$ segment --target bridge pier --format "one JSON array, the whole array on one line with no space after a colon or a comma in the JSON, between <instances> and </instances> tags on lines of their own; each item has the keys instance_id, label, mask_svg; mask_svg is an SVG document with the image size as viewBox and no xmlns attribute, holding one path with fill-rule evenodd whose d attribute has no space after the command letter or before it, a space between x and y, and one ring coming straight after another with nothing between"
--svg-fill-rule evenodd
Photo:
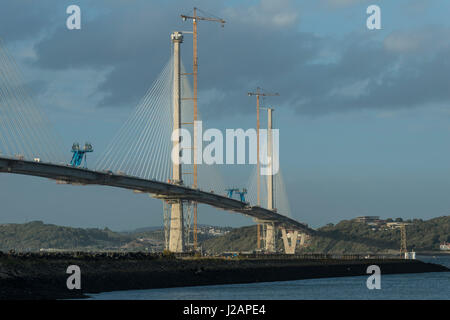
<instances>
[{"instance_id":1,"label":"bridge pier","mask_svg":"<svg viewBox=\"0 0 450 320\"><path fill-rule=\"evenodd\" d=\"M265 251L271 253L277 252L276 251L276 228L274 223L273 222L271 223L267 223L265 224L266 228L265 237Z\"/></svg>"},{"instance_id":2,"label":"bridge pier","mask_svg":"<svg viewBox=\"0 0 450 320\"><path fill-rule=\"evenodd\" d=\"M282 237L285 251L286 254L295 254L296 244L297 244L298 232L297 230L293 231L290 235L289 239L285 228L283 228L281 229L282 233Z\"/></svg>"},{"instance_id":3,"label":"bridge pier","mask_svg":"<svg viewBox=\"0 0 450 320\"><path fill-rule=\"evenodd\" d=\"M181 199L176 201L172 202L171 209L170 225L169 244L169 251L173 252L178 253L184 252L185 247L184 240L184 226L183 209L183 205Z\"/></svg>"},{"instance_id":4,"label":"bridge pier","mask_svg":"<svg viewBox=\"0 0 450 320\"><path fill-rule=\"evenodd\" d=\"M276 235L277 231L276 227L276 223L272 221L262 220L258 219L254 219L254 220L257 224L258 225L262 226L262 238L264 245L264 251L269 253L273 253L276 252Z\"/></svg>"}]
</instances>

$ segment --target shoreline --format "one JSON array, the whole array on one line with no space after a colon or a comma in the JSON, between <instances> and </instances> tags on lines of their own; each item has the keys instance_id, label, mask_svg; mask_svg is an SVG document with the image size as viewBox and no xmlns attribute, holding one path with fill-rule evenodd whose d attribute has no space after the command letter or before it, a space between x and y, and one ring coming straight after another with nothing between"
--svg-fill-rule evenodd
<instances>
[{"instance_id":1,"label":"shoreline","mask_svg":"<svg viewBox=\"0 0 450 320\"><path fill-rule=\"evenodd\" d=\"M0 300L27 300L88 298L90 294L112 291L150 289L193 286L265 282L368 275L366 271L369 265L378 265L381 269L381 274L397 274L435 272L450 272L445 266L414 260L388 259L300 259L293 258L285 259L257 258L233 259L207 258L180 258L151 254L93 254L74 253L70 254L18 254L0 255ZM81 270L81 290L69 290L66 286L67 279L70 275L65 271L69 265L78 265Z\"/></svg>"},{"instance_id":2,"label":"shoreline","mask_svg":"<svg viewBox=\"0 0 450 320\"><path fill-rule=\"evenodd\" d=\"M420 252L416 252L416 255L419 256L437 256L441 257L450 256L450 251L424 251Z\"/></svg>"}]
</instances>

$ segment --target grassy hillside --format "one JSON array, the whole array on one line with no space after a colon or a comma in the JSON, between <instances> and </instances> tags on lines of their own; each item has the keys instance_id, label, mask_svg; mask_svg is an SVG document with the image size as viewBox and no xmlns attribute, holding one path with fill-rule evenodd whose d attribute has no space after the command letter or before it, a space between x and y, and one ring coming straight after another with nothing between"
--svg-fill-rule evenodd
<instances>
[{"instance_id":1,"label":"grassy hillside","mask_svg":"<svg viewBox=\"0 0 450 320\"><path fill-rule=\"evenodd\" d=\"M33 222L22 224L8 224L0 225L0 250L6 251L12 249L19 251L35 251L44 248L72 249L79 248L95 248L100 249L120 246L131 240L131 236L115 233L108 229L88 229L65 227L49 224L45 224L40 221L33 221Z\"/></svg>"},{"instance_id":2,"label":"grassy hillside","mask_svg":"<svg viewBox=\"0 0 450 320\"><path fill-rule=\"evenodd\" d=\"M162 229L143 229L125 233L114 232L108 229L88 229L65 227L35 221L30 223L20 224L8 224L0 225L0 251L7 251L11 249L18 251L37 251L41 249L102 250L106 249L143 250L162 250L164 243L164 233ZM344 220L335 225L327 225L317 230L317 235L311 239L306 247L298 248L298 252L331 253L361 253L398 252L400 245L400 229L389 229L385 227L375 228L366 224L350 220ZM445 241L450 242L450 216L445 216L423 221L418 219L411 221L411 225L407 226L407 245L409 250L422 251L439 250L439 244ZM256 247L256 226L249 226L230 230L230 232L222 236L213 236L207 233L199 234L199 242L205 251L212 253L218 253L226 251L253 251ZM279 233L277 239L277 248L282 248L282 241Z\"/></svg>"},{"instance_id":3,"label":"grassy hillside","mask_svg":"<svg viewBox=\"0 0 450 320\"><path fill-rule=\"evenodd\" d=\"M66 227L49 224L45 224L39 220L22 224L0 224L0 251L8 251L12 249L18 251L39 251L40 249L91 250L121 250L144 251L163 251L165 238L163 228L159 227L154 227L140 228L132 231L124 232L114 232L106 228L102 229L89 228L89 229ZM203 232L198 234L198 243L216 237L216 236L207 232L210 227L227 231L232 228L208 226L198 226Z\"/></svg>"},{"instance_id":4,"label":"grassy hillside","mask_svg":"<svg viewBox=\"0 0 450 320\"><path fill-rule=\"evenodd\" d=\"M313 238L309 247L305 248L304 251L311 251L329 253L348 253L383 252L391 250L399 251L400 243L400 229L377 228L350 220L344 220L334 226L330 225L323 227L318 230L318 237ZM406 221L412 223L406 227L407 239L407 246L408 250L422 251L439 250L439 244L444 241L450 241L450 216L444 216L425 221L418 219L411 221Z\"/></svg>"},{"instance_id":5,"label":"grassy hillside","mask_svg":"<svg viewBox=\"0 0 450 320\"><path fill-rule=\"evenodd\" d=\"M313 237L308 246L298 250L299 252L330 253L366 253L389 252L398 252L400 245L400 233L399 229L375 228L365 224L350 220L344 220L335 225L328 225L318 229L317 236ZM411 221L411 225L407 226L407 246L409 250L422 251L439 250L439 244L444 241L450 242L450 216L445 216L423 221L419 219ZM227 235L208 240L202 243L203 248L212 253L216 253L226 251L250 251L256 248L256 226L251 226L233 230ZM277 248L281 248L282 242L278 233L277 242Z\"/></svg>"},{"instance_id":6,"label":"grassy hillside","mask_svg":"<svg viewBox=\"0 0 450 320\"><path fill-rule=\"evenodd\" d=\"M203 250L213 253L218 253L226 251L248 251L256 249L256 226L247 226L245 227L239 228L231 230L228 234L207 240L203 241L201 244Z\"/></svg>"},{"instance_id":7,"label":"grassy hillside","mask_svg":"<svg viewBox=\"0 0 450 320\"><path fill-rule=\"evenodd\" d=\"M252 225L234 229L227 234L226 235L206 240L201 243L202 248L207 252L212 253L219 253L227 251L238 251L242 252L249 251L253 251L256 247L256 236L257 232L256 225ZM276 240L276 247L281 249L282 245L281 233L279 233Z\"/></svg>"}]
</instances>

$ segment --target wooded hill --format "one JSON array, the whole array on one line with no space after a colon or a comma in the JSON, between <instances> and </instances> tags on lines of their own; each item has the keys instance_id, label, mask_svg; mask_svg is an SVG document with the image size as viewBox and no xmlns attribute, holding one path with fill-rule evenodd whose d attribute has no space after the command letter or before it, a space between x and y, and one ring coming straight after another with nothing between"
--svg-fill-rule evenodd
<instances>
[{"instance_id":1,"label":"wooded hill","mask_svg":"<svg viewBox=\"0 0 450 320\"><path fill-rule=\"evenodd\" d=\"M135 230L124 232L114 232L107 228L102 229L94 228L79 228L59 226L52 224L46 224L41 221L34 221L29 223L19 224L0 224L0 250L5 252L10 250L21 251L58 250L66 250L95 251L108 250L115 251L119 250L136 251L162 251L164 248L164 231L162 227L156 227L140 228ZM198 239L199 243L215 236L205 231L211 227L216 229L227 230L231 230L232 228L198 225L204 231L198 234Z\"/></svg>"},{"instance_id":2,"label":"wooded hill","mask_svg":"<svg viewBox=\"0 0 450 320\"><path fill-rule=\"evenodd\" d=\"M84 248L101 249L111 247L118 247L132 240L132 236L114 232L106 228L102 229L89 228L89 229L67 227L50 224L45 224L41 221L34 221L29 223L19 224L4 224L0 225L0 250L5 251L13 249L17 251L37 251L43 248L47 249L51 248L64 249L77 249Z\"/></svg>"},{"instance_id":3,"label":"wooded hill","mask_svg":"<svg viewBox=\"0 0 450 320\"><path fill-rule=\"evenodd\" d=\"M297 252L332 253L365 253L398 252L400 245L400 229L391 229L384 226L376 227L351 220L344 220L335 225L330 224L317 230L317 235L311 239L310 243L306 247L297 249ZM411 221L404 221L412 223L406 227L407 233L407 248L418 252L423 251L428 251L439 250L439 244L445 241L450 243L450 216L444 216L424 221L420 219L415 219ZM217 253L227 251L250 251L256 249L256 226L249 226L235 229L226 235L212 239L207 240L202 243L203 249L212 253ZM278 234L277 241L277 248L282 248L281 234Z\"/></svg>"},{"instance_id":4,"label":"wooded hill","mask_svg":"<svg viewBox=\"0 0 450 320\"><path fill-rule=\"evenodd\" d=\"M6 224L0 225L0 251L7 251L13 249L17 251L38 251L42 249L94 250L162 250L164 239L163 229L139 230L132 232L115 232L108 229L101 229L91 228L87 229L58 226L39 221L20 224ZM312 253L365 253L398 252L400 245L400 229L390 229L385 226L376 227L351 220L344 220L335 225L330 224L318 229L317 234L309 242L307 246L297 249L297 252ZM439 250L439 244L443 242L450 242L450 216L444 216L424 221L419 218L408 222L412 223L407 226L407 244L408 250L413 250L417 252ZM212 237L206 234L199 235L199 243L205 252L214 253L220 253L226 251L253 251L256 247L256 225L233 229L225 235ZM276 247L282 248L281 234L278 234Z\"/></svg>"}]
</instances>

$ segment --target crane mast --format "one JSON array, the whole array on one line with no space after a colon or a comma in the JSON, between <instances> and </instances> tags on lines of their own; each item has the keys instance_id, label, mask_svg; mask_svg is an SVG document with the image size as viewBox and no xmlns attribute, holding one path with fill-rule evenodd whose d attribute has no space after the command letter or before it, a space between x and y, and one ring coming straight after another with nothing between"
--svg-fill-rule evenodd
<instances>
[{"instance_id":1,"label":"crane mast","mask_svg":"<svg viewBox=\"0 0 450 320\"><path fill-rule=\"evenodd\" d=\"M184 21L188 20L192 20L193 24L193 92L193 119L194 129L193 127L194 134L193 159L194 157L193 168L193 188L198 188L197 154L198 150L197 149L197 130L195 124L198 119L197 111L198 105L197 90L198 92L198 65L197 34L197 21L206 21L217 22L221 23L222 27L224 26L225 20L217 18L206 17L202 17L197 15L197 8L194 7L193 12L193 16L181 15L181 17ZM194 224L193 222L194 246L194 250L198 249L197 248L197 221L198 207L197 202L193 202L193 216Z\"/></svg>"},{"instance_id":2,"label":"crane mast","mask_svg":"<svg viewBox=\"0 0 450 320\"><path fill-rule=\"evenodd\" d=\"M248 96L256 96L257 126L257 205L261 207L260 191L261 193L260 187L261 189L260 182L260 154L259 149L260 143L259 139L260 121L260 96L264 97L267 96L279 96L279 93L266 93L262 92L260 87L257 87L256 92L248 92ZM260 249L260 244L261 232L260 230L261 226L258 222L257 227L257 248Z\"/></svg>"}]
</instances>

